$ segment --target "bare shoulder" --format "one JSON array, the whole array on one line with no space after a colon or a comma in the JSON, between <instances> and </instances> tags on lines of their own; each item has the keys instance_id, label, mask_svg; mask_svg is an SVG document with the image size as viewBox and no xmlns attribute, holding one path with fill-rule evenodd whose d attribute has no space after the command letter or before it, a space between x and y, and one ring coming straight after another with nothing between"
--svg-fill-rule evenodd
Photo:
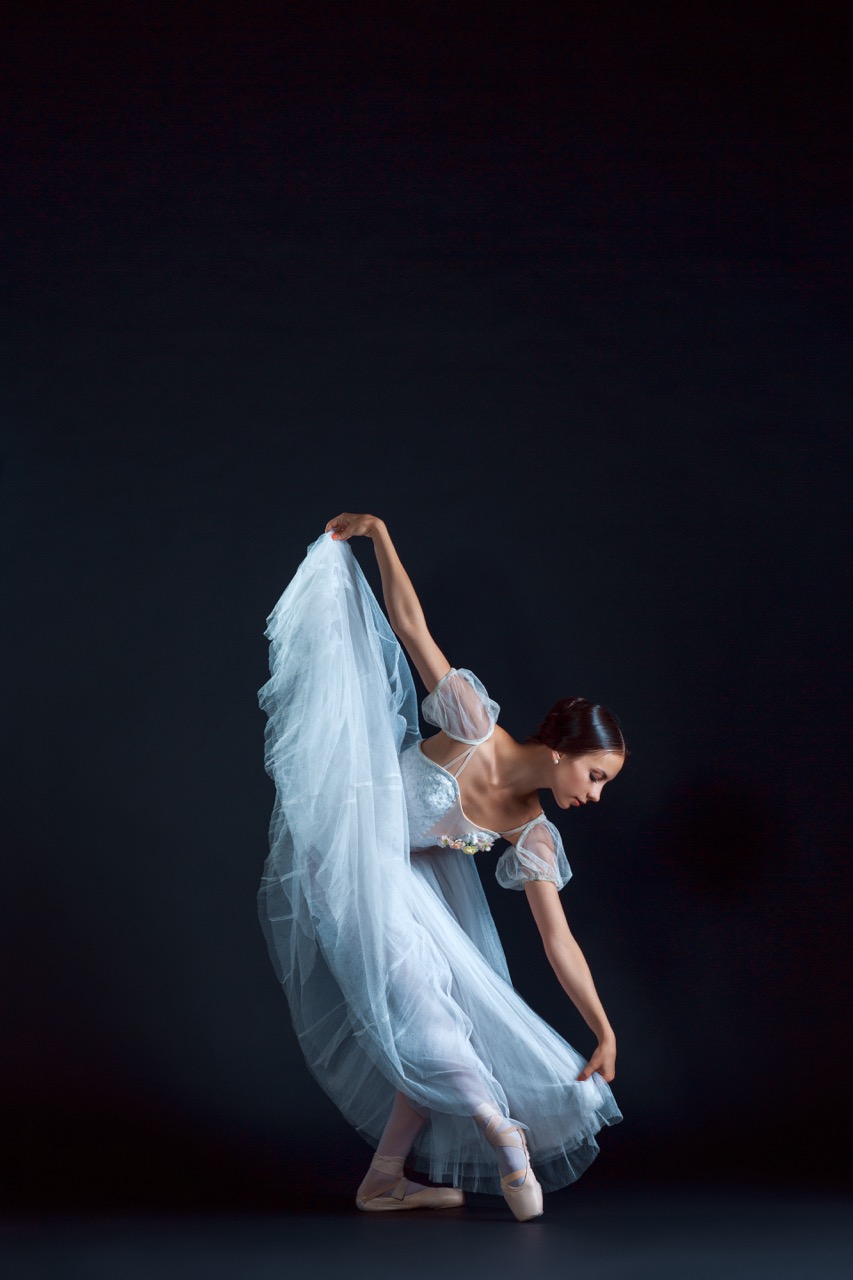
<instances>
[{"instance_id":1,"label":"bare shoulder","mask_svg":"<svg viewBox=\"0 0 853 1280\"><path fill-rule=\"evenodd\" d=\"M435 733L423 739L420 744L423 754L436 763L443 765L451 759L454 753L458 754L460 746L441 729Z\"/></svg>"},{"instance_id":2,"label":"bare shoulder","mask_svg":"<svg viewBox=\"0 0 853 1280\"><path fill-rule=\"evenodd\" d=\"M473 753L474 758L468 772L472 778L479 774L493 786L495 782L498 770L497 763L507 746L512 747L513 739L499 725L495 725L489 737L477 745ZM421 740L421 749L428 758L443 767L469 750L472 746L440 730Z\"/></svg>"},{"instance_id":3,"label":"bare shoulder","mask_svg":"<svg viewBox=\"0 0 853 1280\"><path fill-rule=\"evenodd\" d=\"M491 740L498 750L512 748L518 745L512 737L501 725L496 723Z\"/></svg>"}]
</instances>

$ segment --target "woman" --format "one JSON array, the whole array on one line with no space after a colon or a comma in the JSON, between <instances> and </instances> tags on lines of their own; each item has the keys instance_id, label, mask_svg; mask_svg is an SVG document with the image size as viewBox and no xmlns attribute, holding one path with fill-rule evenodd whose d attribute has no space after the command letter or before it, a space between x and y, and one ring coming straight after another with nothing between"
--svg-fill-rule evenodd
<instances>
[{"instance_id":1,"label":"woman","mask_svg":"<svg viewBox=\"0 0 853 1280\"><path fill-rule=\"evenodd\" d=\"M496 723L499 709L472 672L451 667L428 630L418 599L381 519L344 512L329 522L268 619L271 677L258 694L266 715L265 764L277 790L270 830L270 849L259 896L262 923L309 1067L343 1114L377 1150L355 1199L360 1210L375 1211L455 1206L463 1202L462 1190L501 1192L519 1221L542 1214L542 1193L573 1181L597 1154L596 1131L622 1118L607 1084L615 1074L615 1038L580 949L570 931L557 893L571 875L558 832L541 811L538 792L549 789L561 809L596 801L625 761L626 749L619 725L607 710L576 697L557 702L532 740L518 744ZM487 852L500 837L509 841L495 872L503 887L524 889L554 973L598 1040L588 1063L516 994L471 854ZM358 535L373 541L391 630L346 542ZM397 636L429 691L422 714L439 732L421 740L412 678ZM404 1162L448 1187L426 1187L403 1176Z\"/></svg>"}]
</instances>

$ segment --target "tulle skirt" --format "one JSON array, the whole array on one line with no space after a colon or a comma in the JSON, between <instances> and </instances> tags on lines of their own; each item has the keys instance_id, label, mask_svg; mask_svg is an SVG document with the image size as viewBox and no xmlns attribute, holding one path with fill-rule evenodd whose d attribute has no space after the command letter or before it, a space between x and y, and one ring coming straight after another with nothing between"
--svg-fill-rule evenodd
<instances>
[{"instance_id":1,"label":"tulle skirt","mask_svg":"<svg viewBox=\"0 0 853 1280\"><path fill-rule=\"evenodd\" d=\"M274 966L288 998L293 1024L311 1072L350 1123L375 1147L398 1089L428 1119L407 1162L436 1181L491 1194L501 1190L494 1155L471 1116L484 1101L525 1125L534 1168L545 1190L560 1188L580 1175L597 1153L596 1132L622 1119L610 1089L599 1076L577 1082L585 1060L515 993L473 858L453 849L411 854L399 754L419 737L416 698L408 664L349 547L324 534L313 546L268 619L271 677L258 694L266 715L265 766L276 786L268 855L259 895L260 914Z\"/></svg>"}]
</instances>

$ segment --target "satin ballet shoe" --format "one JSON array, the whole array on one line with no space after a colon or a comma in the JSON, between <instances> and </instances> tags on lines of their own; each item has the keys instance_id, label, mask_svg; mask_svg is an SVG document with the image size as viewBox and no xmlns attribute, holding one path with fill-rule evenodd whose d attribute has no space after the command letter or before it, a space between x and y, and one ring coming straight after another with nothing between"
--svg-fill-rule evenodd
<instances>
[{"instance_id":1,"label":"satin ballet shoe","mask_svg":"<svg viewBox=\"0 0 853 1280\"><path fill-rule=\"evenodd\" d=\"M483 1126L484 1135L491 1146L514 1147L524 1154L525 1163L523 1167L502 1177L501 1188L507 1204L518 1221L524 1221L543 1215L543 1192L532 1170L524 1131L517 1125L501 1128L506 1122L500 1114L493 1113ZM524 1179L519 1186L513 1186L519 1179Z\"/></svg>"},{"instance_id":2,"label":"satin ballet shoe","mask_svg":"<svg viewBox=\"0 0 853 1280\"><path fill-rule=\"evenodd\" d=\"M359 1194L355 1197L357 1209L372 1212L423 1209L443 1209L459 1207L464 1204L464 1193L459 1189L447 1187L425 1187L415 1192L407 1193L408 1180L403 1175L403 1158L374 1156L369 1167L379 1173L397 1176L397 1181L389 1186L383 1186L368 1195Z\"/></svg>"}]
</instances>

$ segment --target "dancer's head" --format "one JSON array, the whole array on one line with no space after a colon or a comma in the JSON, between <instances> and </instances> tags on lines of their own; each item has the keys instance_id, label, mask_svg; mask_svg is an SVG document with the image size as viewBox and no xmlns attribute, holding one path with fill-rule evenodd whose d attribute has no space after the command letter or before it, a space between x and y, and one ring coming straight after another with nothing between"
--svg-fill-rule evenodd
<instances>
[{"instance_id":1,"label":"dancer's head","mask_svg":"<svg viewBox=\"0 0 853 1280\"><path fill-rule=\"evenodd\" d=\"M554 770L549 784L558 804L563 808L599 800L603 786L620 771L628 752L618 719L607 708L578 696L560 699L549 711L536 733L528 741L546 746L552 754Z\"/></svg>"}]
</instances>

